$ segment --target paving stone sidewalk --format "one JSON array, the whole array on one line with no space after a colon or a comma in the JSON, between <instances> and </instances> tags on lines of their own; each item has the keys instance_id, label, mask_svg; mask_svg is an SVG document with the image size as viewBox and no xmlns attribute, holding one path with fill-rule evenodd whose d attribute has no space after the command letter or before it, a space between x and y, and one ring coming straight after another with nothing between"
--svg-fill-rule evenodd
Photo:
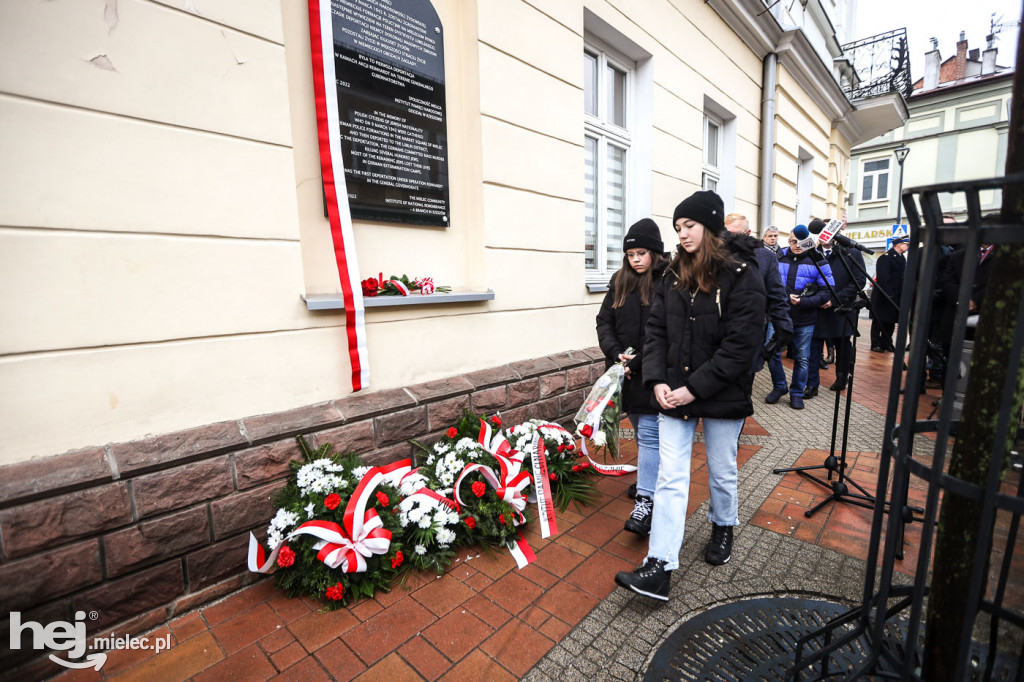
<instances>
[{"instance_id":1,"label":"paving stone sidewalk","mask_svg":"<svg viewBox=\"0 0 1024 682\"><path fill-rule=\"evenodd\" d=\"M740 441L761 446L739 470L740 515L731 562L718 568L705 563L702 551L710 535L710 524L706 522L707 502L688 518L679 569L673 573L670 600L663 604L617 588L570 632L523 678L532 682L582 680L641 680L653 656L668 636L683 622L704 611L727 602L765 596L797 596L823 599L851 605L861 602L866 565L865 560L845 555L750 523L752 517L775 490L781 476L771 472L775 468L791 467L807 448L829 452L834 404L832 392L807 401L803 412L790 409L785 399L774 406L757 399L771 390L770 378L762 371L755 380L755 420L769 432L767 436L742 435ZM854 402L851 408L849 450L879 452L885 417Z\"/></svg>"}]
</instances>

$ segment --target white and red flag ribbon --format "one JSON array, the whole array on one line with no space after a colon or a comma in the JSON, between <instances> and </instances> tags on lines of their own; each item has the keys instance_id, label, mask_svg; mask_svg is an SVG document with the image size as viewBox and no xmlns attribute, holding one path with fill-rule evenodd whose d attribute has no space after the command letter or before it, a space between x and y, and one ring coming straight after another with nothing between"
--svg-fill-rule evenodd
<instances>
[{"instance_id":1,"label":"white and red flag ribbon","mask_svg":"<svg viewBox=\"0 0 1024 682\"><path fill-rule=\"evenodd\" d=\"M344 171L339 134L340 128L337 97L331 3L323 0L308 0L308 4L314 91L319 149L323 186L340 285L342 290L351 373L352 391L358 391L370 384L363 301Z\"/></svg>"},{"instance_id":2,"label":"white and red flag ribbon","mask_svg":"<svg viewBox=\"0 0 1024 682\"><path fill-rule=\"evenodd\" d=\"M313 548L318 551L318 559L332 568L340 568L344 572L363 572L367 569L366 558L376 554L387 554L393 534L385 528L376 511L367 507L373 492L389 476L382 469L374 467L363 477L347 503L343 518L343 526L333 522L316 520L303 523L290 533L267 557L264 549L251 532L248 555L248 566L250 571L260 573L270 573L278 554L286 541L300 535L310 535L319 539Z\"/></svg>"}]
</instances>

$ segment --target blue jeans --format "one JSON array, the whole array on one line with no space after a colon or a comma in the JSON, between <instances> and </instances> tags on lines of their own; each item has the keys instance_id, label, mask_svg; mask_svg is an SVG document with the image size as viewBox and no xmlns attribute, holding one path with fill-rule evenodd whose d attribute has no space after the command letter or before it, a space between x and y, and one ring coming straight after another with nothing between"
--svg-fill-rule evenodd
<instances>
[{"instance_id":1,"label":"blue jeans","mask_svg":"<svg viewBox=\"0 0 1024 682\"><path fill-rule=\"evenodd\" d=\"M814 328L814 324L794 328L793 341L797 354L795 358L791 384L789 391L792 397L802 398L807 381L808 369L808 361ZM785 371L782 364L780 351L772 356L769 360L769 366L774 388L784 392L787 388Z\"/></svg>"},{"instance_id":2,"label":"blue jeans","mask_svg":"<svg viewBox=\"0 0 1024 682\"><path fill-rule=\"evenodd\" d=\"M660 455L659 444L659 427L657 414L629 414L629 419L634 428L638 450L637 471L637 495L653 497L658 476Z\"/></svg>"},{"instance_id":3,"label":"blue jeans","mask_svg":"<svg viewBox=\"0 0 1024 682\"><path fill-rule=\"evenodd\" d=\"M654 506L648 556L666 561L665 570L673 570L679 567L678 558L684 535L689 491L692 447L698 419L684 420L659 414L658 419L661 458L654 498ZM744 419L703 419L707 455L710 495L709 521L722 526L738 525L737 462L738 438L744 423Z\"/></svg>"}]
</instances>

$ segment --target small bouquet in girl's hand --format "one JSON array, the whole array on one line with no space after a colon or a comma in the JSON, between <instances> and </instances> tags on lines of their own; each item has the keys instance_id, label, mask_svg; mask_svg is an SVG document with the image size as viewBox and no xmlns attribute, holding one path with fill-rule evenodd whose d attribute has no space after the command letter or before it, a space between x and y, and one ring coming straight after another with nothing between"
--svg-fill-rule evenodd
<instances>
[{"instance_id":1,"label":"small bouquet in girl's hand","mask_svg":"<svg viewBox=\"0 0 1024 682\"><path fill-rule=\"evenodd\" d=\"M574 420L577 425L577 434L583 438L591 440L597 450L602 450L616 459L619 455L619 425L622 419L621 406L621 396L625 373L625 362L619 362L612 365L597 381L589 393L584 403L575 415ZM632 356L635 352L634 348L628 348L623 354Z\"/></svg>"}]
</instances>

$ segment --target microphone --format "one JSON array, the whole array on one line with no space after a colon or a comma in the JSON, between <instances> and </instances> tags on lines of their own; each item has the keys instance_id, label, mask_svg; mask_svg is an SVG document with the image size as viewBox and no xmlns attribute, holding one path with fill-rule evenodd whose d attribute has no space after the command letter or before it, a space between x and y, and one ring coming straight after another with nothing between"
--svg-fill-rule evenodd
<instances>
[{"instance_id":1,"label":"microphone","mask_svg":"<svg viewBox=\"0 0 1024 682\"><path fill-rule=\"evenodd\" d=\"M843 225L841 221L833 219L828 222L825 226L821 228L819 235L819 239L822 244L828 244L833 242L847 248L852 248L867 254L873 254L874 250L864 246L852 239L840 234L839 231L843 229Z\"/></svg>"},{"instance_id":2,"label":"microphone","mask_svg":"<svg viewBox=\"0 0 1024 682\"><path fill-rule=\"evenodd\" d=\"M793 236L797 239L797 244L802 251L814 251L816 244L814 238L810 236L810 233L808 229L805 225L800 224L795 227L792 232Z\"/></svg>"}]
</instances>

